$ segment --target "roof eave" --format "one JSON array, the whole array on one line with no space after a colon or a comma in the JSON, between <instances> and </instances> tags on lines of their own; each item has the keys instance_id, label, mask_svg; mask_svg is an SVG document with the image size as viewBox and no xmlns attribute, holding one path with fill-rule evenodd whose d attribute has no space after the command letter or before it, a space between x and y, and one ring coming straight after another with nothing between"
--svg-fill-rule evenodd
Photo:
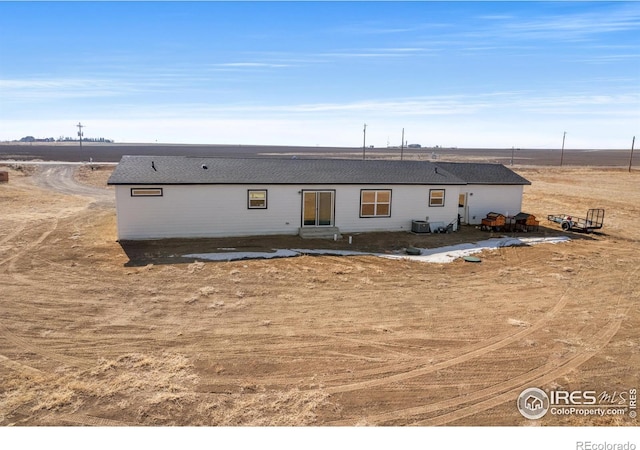
<instances>
[{"instance_id":1,"label":"roof eave","mask_svg":"<svg viewBox=\"0 0 640 450\"><path fill-rule=\"evenodd\" d=\"M145 182L112 182L108 181L107 185L113 186L124 185L148 185L161 186L184 185L231 185L235 186L248 185L265 185L292 186L307 185L311 186L320 185L337 185L341 186L356 185L354 186L363 185L398 186L462 186L470 183L460 182L452 182L448 183L444 182L357 182L280 182L276 183L272 182Z\"/></svg>"}]
</instances>

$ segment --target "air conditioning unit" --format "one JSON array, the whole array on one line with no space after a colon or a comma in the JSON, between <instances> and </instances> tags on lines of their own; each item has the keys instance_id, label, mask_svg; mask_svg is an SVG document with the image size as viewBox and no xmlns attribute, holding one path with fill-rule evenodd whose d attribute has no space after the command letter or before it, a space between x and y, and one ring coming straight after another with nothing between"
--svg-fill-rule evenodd
<instances>
[{"instance_id":1,"label":"air conditioning unit","mask_svg":"<svg viewBox=\"0 0 640 450\"><path fill-rule=\"evenodd\" d=\"M411 228L412 232L417 233L429 233L430 231L429 222L421 220L414 220L413 219Z\"/></svg>"}]
</instances>

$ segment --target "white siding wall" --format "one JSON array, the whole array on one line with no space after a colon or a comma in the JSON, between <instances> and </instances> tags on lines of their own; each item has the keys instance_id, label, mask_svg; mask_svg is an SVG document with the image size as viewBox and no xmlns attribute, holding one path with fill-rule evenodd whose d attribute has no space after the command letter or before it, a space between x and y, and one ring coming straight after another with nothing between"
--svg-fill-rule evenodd
<instances>
[{"instance_id":1,"label":"white siding wall","mask_svg":"<svg viewBox=\"0 0 640 450\"><path fill-rule=\"evenodd\" d=\"M300 221L300 196L297 189L290 186L268 186L268 209L247 209L247 190L252 189L266 189L263 186L201 185L164 185L162 197L130 197L130 188L136 186L116 186L116 196L118 219L118 235L120 239L134 239L180 237L200 237L233 236L269 234L297 234Z\"/></svg>"},{"instance_id":2,"label":"white siding wall","mask_svg":"<svg viewBox=\"0 0 640 450\"><path fill-rule=\"evenodd\" d=\"M125 185L116 187L117 222L119 239L145 239L179 237L204 237L279 234L297 234L301 224L302 190L335 190L335 224L342 232L385 231L396 231L411 230L411 219L424 220L428 216L431 222L439 221L449 223L457 217L457 205L460 186L409 186L321 185L317 186L301 185L240 186L226 185L164 185L162 197L131 197L130 188L142 186ZM360 189L390 189L392 193L391 218L360 218ZM247 209L247 193L248 189L268 189L268 209ZM445 207L428 207L430 189L445 189Z\"/></svg>"},{"instance_id":3,"label":"white siding wall","mask_svg":"<svg viewBox=\"0 0 640 450\"><path fill-rule=\"evenodd\" d=\"M336 194L336 224L342 232L382 231L411 231L411 220L425 220L428 215L430 222L443 222L447 224L457 218L458 197L460 186L413 186L409 185L397 186L362 186L340 186ZM360 193L362 189L384 190L388 189L392 190L391 203L391 217L360 218ZM445 205L441 207L429 207L429 189L445 189Z\"/></svg>"},{"instance_id":4,"label":"white siding wall","mask_svg":"<svg viewBox=\"0 0 640 450\"><path fill-rule=\"evenodd\" d=\"M492 212L500 213L506 215L514 215L521 212L523 189L523 185L502 185L498 186L490 185L468 185L461 187L461 192L468 192L467 200L468 210L468 223L473 224L480 224L482 219L486 217L487 213Z\"/></svg>"}]
</instances>

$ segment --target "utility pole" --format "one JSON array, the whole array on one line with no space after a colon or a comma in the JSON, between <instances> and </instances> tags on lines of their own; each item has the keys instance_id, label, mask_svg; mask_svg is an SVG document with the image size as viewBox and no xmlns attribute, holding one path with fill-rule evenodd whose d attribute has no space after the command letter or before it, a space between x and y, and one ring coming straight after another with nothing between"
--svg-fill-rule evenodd
<instances>
[{"instance_id":1,"label":"utility pole","mask_svg":"<svg viewBox=\"0 0 640 450\"><path fill-rule=\"evenodd\" d=\"M403 160L404 141L404 128L402 129L402 133L401 150L401 160Z\"/></svg>"},{"instance_id":2,"label":"utility pole","mask_svg":"<svg viewBox=\"0 0 640 450\"><path fill-rule=\"evenodd\" d=\"M82 139L83 135L82 128L84 127L80 122L75 126L79 128L78 134L79 138L80 148L82 151Z\"/></svg>"},{"instance_id":3,"label":"utility pole","mask_svg":"<svg viewBox=\"0 0 640 450\"><path fill-rule=\"evenodd\" d=\"M563 164L563 156L565 143L566 131L565 131L563 135L563 140L562 144L561 157L560 166L564 165Z\"/></svg>"},{"instance_id":4,"label":"utility pole","mask_svg":"<svg viewBox=\"0 0 640 450\"><path fill-rule=\"evenodd\" d=\"M514 162L514 153L515 149L512 145L511 154L511 166L513 166Z\"/></svg>"},{"instance_id":5,"label":"utility pole","mask_svg":"<svg viewBox=\"0 0 640 450\"><path fill-rule=\"evenodd\" d=\"M632 163L633 153L635 141L635 136L633 136L631 150L629 164L629 172L631 172Z\"/></svg>"},{"instance_id":6,"label":"utility pole","mask_svg":"<svg viewBox=\"0 0 640 450\"><path fill-rule=\"evenodd\" d=\"M366 128L367 126L365 122L363 132L363 158L361 159L365 160L365 155L366 137Z\"/></svg>"}]
</instances>

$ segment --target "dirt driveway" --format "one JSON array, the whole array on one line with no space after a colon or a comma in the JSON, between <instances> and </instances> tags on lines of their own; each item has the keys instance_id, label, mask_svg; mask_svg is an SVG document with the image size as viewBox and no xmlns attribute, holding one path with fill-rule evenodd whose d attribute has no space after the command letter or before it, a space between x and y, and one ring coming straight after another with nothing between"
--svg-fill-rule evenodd
<instances>
[{"instance_id":1,"label":"dirt driveway","mask_svg":"<svg viewBox=\"0 0 640 450\"><path fill-rule=\"evenodd\" d=\"M77 169L55 168L34 173L10 169L10 183L0 185L0 425L613 425L638 425L629 415L591 416L549 414L535 422L521 416L515 401L524 388L621 392L637 387L640 364L640 290L638 284L640 173L598 168L520 168L516 170L534 183L526 188L523 210L544 219L548 213L583 213L592 206L607 209L603 234L567 234L574 239L565 244L502 248L482 254L482 263L431 264L374 257L304 256L286 259L207 263L180 258L184 250L199 251L206 247L291 248L302 244L297 238L191 241L123 247L117 243L112 191L103 187L110 170ZM392 251L407 245L435 246L490 236L472 228L446 236L418 236L394 233L358 236L354 243L359 248ZM558 227L543 220L540 237L562 234ZM347 248L347 243L329 241L309 244Z\"/></svg>"}]
</instances>

